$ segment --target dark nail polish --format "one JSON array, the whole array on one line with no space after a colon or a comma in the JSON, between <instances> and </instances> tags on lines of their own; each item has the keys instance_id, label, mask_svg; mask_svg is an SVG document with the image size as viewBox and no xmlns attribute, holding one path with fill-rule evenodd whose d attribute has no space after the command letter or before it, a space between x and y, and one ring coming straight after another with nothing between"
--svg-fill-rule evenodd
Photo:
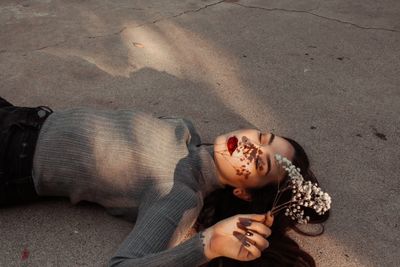
<instances>
[{"instance_id":1,"label":"dark nail polish","mask_svg":"<svg viewBox=\"0 0 400 267\"><path fill-rule=\"evenodd\" d=\"M241 224L246 227L250 226L252 223L253 222L249 219L245 218L239 218L239 220L240 224Z\"/></svg>"},{"instance_id":2,"label":"dark nail polish","mask_svg":"<svg viewBox=\"0 0 400 267\"><path fill-rule=\"evenodd\" d=\"M253 236L253 233L249 232L246 232L246 236Z\"/></svg>"},{"instance_id":3,"label":"dark nail polish","mask_svg":"<svg viewBox=\"0 0 400 267\"><path fill-rule=\"evenodd\" d=\"M243 243L244 241L245 243L245 236L242 234L236 231L233 232L233 236L235 236L239 241Z\"/></svg>"},{"instance_id":4,"label":"dark nail polish","mask_svg":"<svg viewBox=\"0 0 400 267\"><path fill-rule=\"evenodd\" d=\"M250 247L250 244L247 242L242 243L245 245L243 246Z\"/></svg>"},{"instance_id":5,"label":"dark nail polish","mask_svg":"<svg viewBox=\"0 0 400 267\"><path fill-rule=\"evenodd\" d=\"M242 230L247 231L248 230L244 225L239 222L237 222L237 227Z\"/></svg>"}]
</instances>

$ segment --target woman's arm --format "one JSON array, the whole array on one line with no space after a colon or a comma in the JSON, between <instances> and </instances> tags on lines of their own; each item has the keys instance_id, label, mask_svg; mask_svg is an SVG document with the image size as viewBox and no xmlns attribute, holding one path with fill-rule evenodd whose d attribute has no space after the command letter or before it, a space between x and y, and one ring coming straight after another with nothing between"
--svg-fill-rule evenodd
<instances>
[{"instance_id":1,"label":"woman's arm","mask_svg":"<svg viewBox=\"0 0 400 267\"><path fill-rule=\"evenodd\" d=\"M110 260L110 266L126 267L129 266L144 266L148 267L161 266L187 266L189 267L198 266L217 257L223 256L242 261L249 261L258 258L263 250L269 246L267 238L271 233L270 228L273 222L274 217L256 214L251 214L237 215L226 219L208 228L203 232L198 233L190 239L175 247L168 249L166 247L171 236L173 225L174 225L172 217L163 212L165 210L156 204L152 208L161 212L151 215L142 217L150 220L141 220L140 225L136 225L134 229L114 257Z\"/></svg>"},{"instance_id":2,"label":"woman's arm","mask_svg":"<svg viewBox=\"0 0 400 267\"><path fill-rule=\"evenodd\" d=\"M201 233L197 234L188 240L173 248L168 248L172 238L178 226L184 220L195 220L198 214L192 211L197 208L198 202L198 196L192 191L186 188L178 190L176 187L168 195L155 201L151 199L151 195L147 197L145 203L141 206L138 218L133 230L128 236L110 261L109 266L117 266L119 267L132 266L138 267L143 266L149 267L160 266L198 266L208 261L205 255ZM188 215L193 217L188 219Z\"/></svg>"}]
</instances>

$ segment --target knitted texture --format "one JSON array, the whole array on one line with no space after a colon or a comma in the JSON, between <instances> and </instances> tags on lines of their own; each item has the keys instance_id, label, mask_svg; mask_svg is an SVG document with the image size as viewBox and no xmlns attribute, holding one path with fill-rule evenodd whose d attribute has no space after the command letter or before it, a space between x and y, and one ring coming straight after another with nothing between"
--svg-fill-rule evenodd
<instances>
[{"instance_id":1,"label":"knitted texture","mask_svg":"<svg viewBox=\"0 0 400 267\"><path fill-rule=\"evenodd\" d=\"M190 122L180 118L167 118L159 119L145 113L129 110L106 111L81 108L54 112L45 122L40 133L34 157L33 176L37 193L42 196L68 196L73 204L83 200L101 204L111 214L135 221L135 226L110 262L110 266L197 266L206 263L200 233L181 243L188 230L194 223L202 207L204 196L221 186L218 181L211 148L197 147L201 140Z\"/></svg>"}]
</instances>

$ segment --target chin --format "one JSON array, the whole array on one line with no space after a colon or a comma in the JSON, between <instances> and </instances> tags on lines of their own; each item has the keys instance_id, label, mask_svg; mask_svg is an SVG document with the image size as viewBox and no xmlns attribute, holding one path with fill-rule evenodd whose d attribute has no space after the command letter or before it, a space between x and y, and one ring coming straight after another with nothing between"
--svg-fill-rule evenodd
<instances>
[{"instance_id":1,"label":"chin","mask_svg":"<svg viewBox=\"0 0 400 267\"><path fill-rule=\"evenodd\" d=\"M218 147L219 150L227 149L226 142L227 144L227 135L219 135L221 136L217 136L214 140L214 147Z\"/></svg>"}]
</instances>

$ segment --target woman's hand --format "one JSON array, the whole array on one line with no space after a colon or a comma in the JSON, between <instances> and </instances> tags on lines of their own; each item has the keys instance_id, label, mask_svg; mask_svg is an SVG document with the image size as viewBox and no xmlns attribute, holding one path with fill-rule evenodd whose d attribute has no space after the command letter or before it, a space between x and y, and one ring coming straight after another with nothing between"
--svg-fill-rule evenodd
<instances>
[{"instance_id":1,"label":"woman's hand","mask_svg":"<svg viewBox=\"0 0 400 267\"><path fill-rule=\"evenodd\" d=\"M270 245L266 239L271 233L270 227L273 225L273 217L269 212L266 214L249 214L237 215L223 220L208 228L203 232L204 236L205 254L208 259L211 259L222 256L242 261L249 261L260 257L262 251Z\"/></svg>"}]
</instances>

